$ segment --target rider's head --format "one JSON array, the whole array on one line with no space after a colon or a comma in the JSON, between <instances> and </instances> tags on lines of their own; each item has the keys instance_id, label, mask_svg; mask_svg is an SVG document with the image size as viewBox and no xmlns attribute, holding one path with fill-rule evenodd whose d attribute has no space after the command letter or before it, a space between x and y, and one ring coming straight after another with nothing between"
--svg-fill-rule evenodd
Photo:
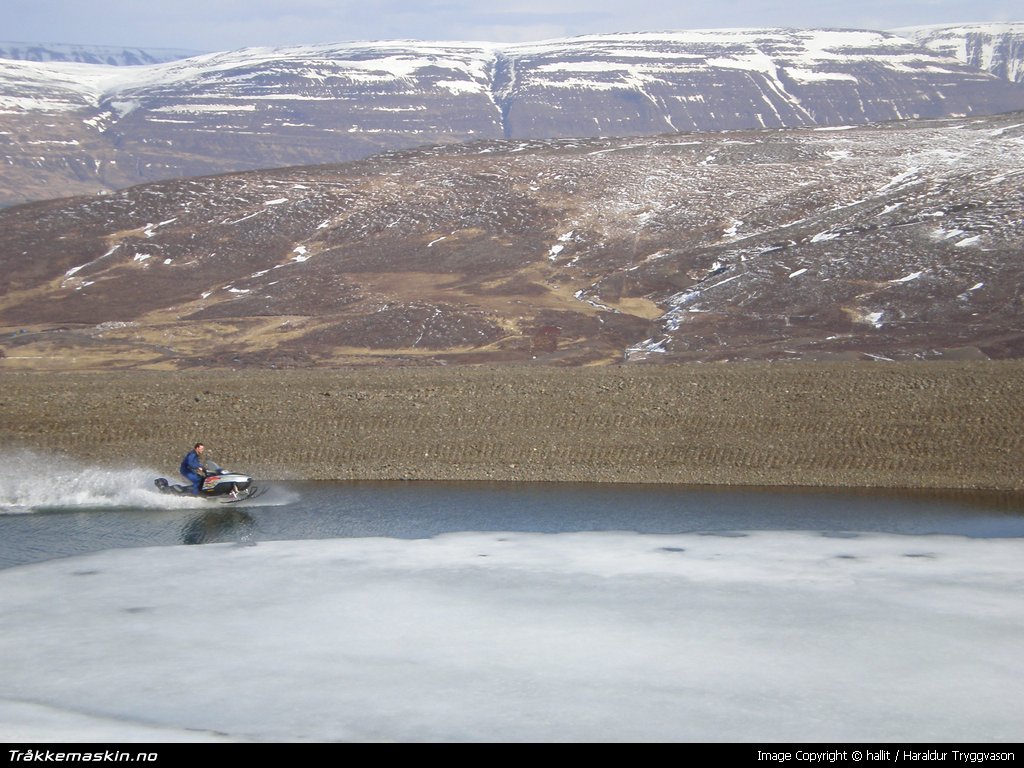
<instances>
[{"instance_id":1,"label":"rider's head","mask_svg":"<svg viewBox=\"0 0 1024 768\"><path fill-rule=\"evenodd\" d=\"M204 444L202 443L196 443L194 446L194 450L198 453L202 453L204 449Z\"/></svg>"}]
</instances>

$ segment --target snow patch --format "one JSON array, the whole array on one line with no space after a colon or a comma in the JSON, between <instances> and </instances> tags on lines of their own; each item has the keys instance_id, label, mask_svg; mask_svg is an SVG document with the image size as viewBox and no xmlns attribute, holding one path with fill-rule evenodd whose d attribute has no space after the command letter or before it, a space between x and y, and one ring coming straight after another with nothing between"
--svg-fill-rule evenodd
<instances>
[{"instance_id":1,"label":"snow patch","mask_svg":"<svg viewBox=\"0 0 1024 768\"><path fill-rule=\"evenodd\" d=\"M904 283L912 281L917 279L923 275L925 271L918 271L907 275L903 277L891 280L889 282L894 284L899 283Z\"/></svg>"},{"instance_id":2,"label":"snow patch","mask_svg":"<svg viewBox=\"0 0 1024 768\"><path fill-rule=\"evenodd\" d=\"M956 297L962 300L966 300L970 299L970 294L983 288L985 284L984 282L978 282Z\"/></svg>"},{"instance_id":3,"label":"snow patch","mask_svg":"<svg viewBox=\"0 0 1024 768\"><path fill-rule=\"evenodd\" d=\"M896 175L886 184L881 187L879 191L890 190L916 180L921 170L920 167L912 167L901 173Z\"/></svg>"},{"instance_id":4,"label":"snow patch","mask_svg":"<svg viewBox=\"0 0 1024 768\"><path fill-rule=\"evenodd\" d=\"M483 90L479 84L468 81L444 80L446 81L437 81L436 86L457 95L462 94L475 94L479 93Z\"/></svg>"},{"instance_id":5,"label":"snow patch","mask_svg":"<svg viewBox=\"0 0 1024 768\"><path fill-rule=\"evenodd\" d=\"M831 82L847 82L858 83L858 79L853 74L837 72L817 71L802 68L790 67L784 67L785 74L795 81L802 83Z\"/></svg>"},{"instance_id":6,"label":"snow patch","mask_svg":"<svg viewBox=\"0 0 1024 768\"><path fill-rule=\"evenodd\" d=\"M186 103L182 104L166 105L152 108L151 112L165 114L214 114L236 112L255 112L256 104L203 103Z\"/></svg>"},{"instance_id":7,"label":"snow patch","mask_svg":"<svg viewBox=\"0 0 1024 768\"><path fill-rule=\"evenodd\" d=\"M650 338L629 347L625 351L624 355L626 360L643 359L652 354L667 354L666 344L670 341L666 336L659 339Z\"/></svg>"},{"instance_id":8,"label":"snow patch","mask_svg":"<svg viewBox=\"0 0 1024 768\"><path fill-rule=\"evenodd\" d=\"M723 236L727 238L733 238L737 237L739 229L743 224L745 222L738 220L733 220L730 226L723 231Z\"/></svg>"},{"instance_id":9,"label":"snow patch","mask_svg":"<svg viewBox=\"0 0 1024 768\"><path fill-rule=\"evenodd\" d=\"M119 244L113 246L101 256L91 262L71 268L65 272L66 276L72 276L82 269L86 268L111 255L121 246Z\"/></svg>"},{"instance_id":10,"label":"snow patch","mask_svg":"<svg viewBox=\"0 0 1024 768\"><path fill-rule=\"evenodd\" d=\"M864 321L876 328L880 328L882 325L882 320L884 313L883 311L878 311L874 312L868 313L863 316Z\"/></svg>"},{"instance_id":11,"label":"snow patch","mask_svg":"<svg viewBox=\"0 0 1024 768\"><path fill-rule=\"evenodd\" d=\"M809 242L814 243L828 241L837 239L841 237L841 233L826 231L814 235Z\"/></svg>"}]
</instances>

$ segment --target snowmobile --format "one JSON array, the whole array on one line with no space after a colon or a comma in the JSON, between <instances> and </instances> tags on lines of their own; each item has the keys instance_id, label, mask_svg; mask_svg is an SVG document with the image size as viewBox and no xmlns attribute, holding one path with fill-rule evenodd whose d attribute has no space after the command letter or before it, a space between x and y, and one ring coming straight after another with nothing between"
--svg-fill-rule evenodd
<instances>
[{"instance_id":1,"label":"snowmobile","mask_svg":"<svg viewBox=\"0 0 1024 768\"><path fill-rule=\"evenodd\" d=\"M263 490L256 486L250 476L232 471L214 465L208 469L197 498L224 503L236 502L253 498L261 494ZM192 484L172 484L165 477L155 478L155 485L161 492L185 496L193 496Z\"/></svg>"}]
</instances>

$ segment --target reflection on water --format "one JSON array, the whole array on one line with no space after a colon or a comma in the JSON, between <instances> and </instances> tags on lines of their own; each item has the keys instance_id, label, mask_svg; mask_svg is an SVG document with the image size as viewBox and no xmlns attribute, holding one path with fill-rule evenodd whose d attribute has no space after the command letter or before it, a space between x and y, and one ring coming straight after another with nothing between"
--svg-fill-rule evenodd
<instances>
[{"instance_id":1,"label":"reflection on water","mask_svg":"<svg viewBox=\"0 0 1024 768\"><path fill-rule=\"evenodd\" d=\"M268 493L253 502L215 506L196 500L186 506L172 499L160 507L160 496L155 491L140 504L130 501L118 506L98 506L69 499L64 506L0 508L0 568L113 548L230 542L365 537L423 538L456 531L521 531L526 532L633 531L643 533L732 533L755 530L813 531L829 535L855 535L862 532L957 535L975 537L1024 537L1024 493L709 487L662 485L612 485L567 483L305 482L270 485Z\"/></svg>"},{"instance_id":2,"label":"reflection on water","mask_svg":"<svg viewBox=\"0 0 1024 768\"><path fill-rule=\"evenodd\" d=\"M217 509L197 514L188 519L182 529L180 541L184 544L193 545L243 539L256 525L254 518L242 509Z\"/></svg>"}]
</instances>

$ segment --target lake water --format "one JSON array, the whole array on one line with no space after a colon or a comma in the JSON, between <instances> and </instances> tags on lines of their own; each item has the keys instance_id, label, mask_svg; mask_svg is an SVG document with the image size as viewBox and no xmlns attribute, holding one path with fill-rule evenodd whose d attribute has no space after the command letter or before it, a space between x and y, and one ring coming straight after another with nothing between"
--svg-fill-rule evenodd
<instances>
[{"instance_id":1,"label":"lake water","mask_svg":"<svg viewBox=\"0 0 1024 768\"><path fill-rule=\"evenodd\" d=\"M68 496L52 488L45 491L11 488L0 494L0 568L117 548L213 543L373 537L426 538L462 530L548 533L614 531L663 534L692 533L726 534L747 531L808 531L838 535L867 532L916 535L947 534L979 538L1024 537L1024 494L979 492L923 492L846 489L800 489L537 483L365 482L308 482L270 483L264 496L241 505L165 497L146 487L152 481L141 469L129 474L138 487L127 490L124 482L100 472L94 473L85 491Z\"/></svg>"}]
</instances>

